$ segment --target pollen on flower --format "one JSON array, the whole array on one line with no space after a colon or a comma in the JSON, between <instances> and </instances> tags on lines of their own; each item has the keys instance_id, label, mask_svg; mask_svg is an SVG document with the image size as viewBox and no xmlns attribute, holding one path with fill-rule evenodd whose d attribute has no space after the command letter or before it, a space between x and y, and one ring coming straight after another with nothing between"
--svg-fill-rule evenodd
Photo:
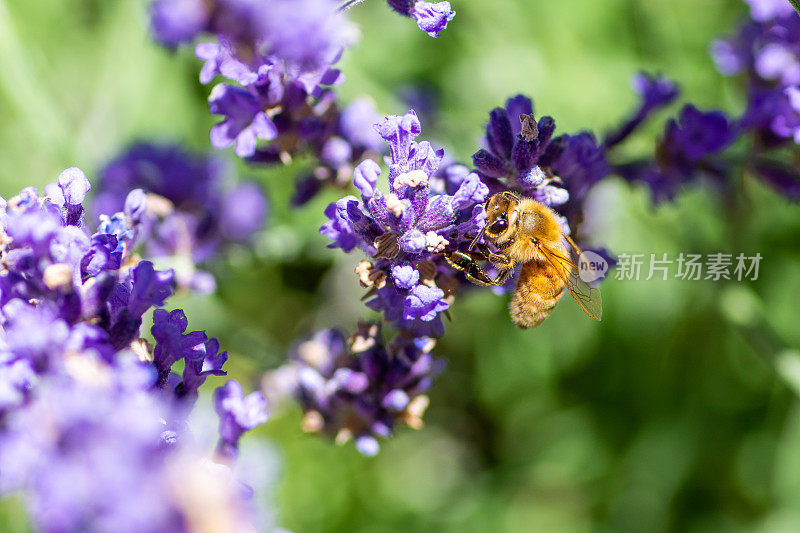
<instances>
[{"instance_id":1,"label":"pollen on flower","mask_svg":"<svg viewBox=\"0 0 800 533\"><path fill-rule=\"evenodd\" d=\"M359 329L351 338L351 351L354 353L358 353L366 351L376 345L376 338L379 332L379 326L376 324L365 324L360 325Z\"/></svg>"},{"instance_id":2,"label":"pollen on flower","mask_svg":"<svg viewBox=\"0 0 800 533\"><path fill-rule=\"evenodd\" d=\"M163 196L153 193L147 193L146 197L147 199L147 210L149 214L158 217L165 217L172 213L175 206L171 201Z\"/></svg>"},{"instance_id":3,"label":"pollen on flower","mask_svg":"<svg viewBox=\"0 0 800 533\"><path fill-rule=\"evenodd\" d=\"M387 276L385 272L379 269L374 268L374 266L370 261L362 260L355 269L355 273L359 276L360 283L365 288L370 287L374 287L379 289L385 287Z\"/></svg>"},{"instance_id":4,"label":"pollen on flower","mask_svg":"<svg viewBox=\"0 0 800 533\"><path fill-rule=\"evenodd\" d=\"M71 265L64 263L54 263L46 267L43 272L43 282L49 289L54 290L60 288L67 288L71 286L72 282L73 269Z\"/></svg>"},{"instance_id":5,"label":"pollen on flower","mask_svg":"<svg viewBox=\"0 0 800 533\"><path fill-rule=\"evenodd\" d=\"M321 431L324 427L324 418L319 412L315 410L311 410L305 414L302 423L302 428L304 432L311 433L316 433Z\"/></svg>"},{"instance_id":6,"label":"pollen on flower","mask_svg":"<svg viewBox=\"0 0 800 533\"><path fill-rule=\"evenodd\" d=\"M318 365L324 363L327 355L327 348L321 343L312 339L302 343L297 349L298 356L305 361L312 365Z\"/></svg>"},{"instance_id":7,"label":"pollen on flower","mask_svg":"<svg viewBox=\"0 0 800 533\"><path fill-rule=\"evenodd\" d=\"M401 415L401 418L404 423L413 429L420 430L423 426L423 422L422 418L429 405L430 401L429 396L422 394L412 399Z\"/></svg>"},{"instance_id":8,"label":"pollen on flower","mask_svg":"<svg viewBox=\"0 0 800 533\"><path fill-rule=\"evenodd\" d=\"M396 177L393 183L393 187L396 189L404 185L411 187L417 187L423 185L427 185L429 176L422 170L418 170L420 169L402 173Z\"/></svg>"},{"instance_id":9,"label":"pollen on flower","mask_svg":"<svg viewBox=\"0 0 800 533\"><path fill-rule=\"evenodd\" d=\"M153 346L145 338L140 338L131 342L130 349L136 356L140 362L151 362L154 360L153 353Z\"/></svg>"},{"instance_id":10,"label":"pollen on flower","mask_svg":"<svg viewBox=\"0 0 800 533\"><path fill-rule=\"evenodd\" d=\"M391 193L386 196L386 206L396 217L400 218L405 210L405 204L400 200L396 194ZM397 184L397 179L394 183ZM394 186L397 187L397 185Z\"/></svg>"},{"instance_id":11,"label":"pollen on flower","mask_svg":"<svg viewBox=\"0 0 800 533\"><path fill-rule=\"evenodd\" d=\"M449 241L435 232L433 231L428 231L425 236L426 242L426 247L429 252L436 253L440 253L449 245Z\"/></svg>"}]
</instances>

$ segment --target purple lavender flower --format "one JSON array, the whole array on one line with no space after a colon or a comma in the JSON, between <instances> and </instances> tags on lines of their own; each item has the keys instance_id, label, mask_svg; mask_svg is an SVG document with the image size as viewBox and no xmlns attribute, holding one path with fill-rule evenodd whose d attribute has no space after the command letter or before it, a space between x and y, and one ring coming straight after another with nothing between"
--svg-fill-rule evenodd
<instances>
[{"instance_id":1,"label":"purple lavender flower","mask_svg":"<svg viewBox=\"0 0 800 533\"><path fill-rule=\"evenodd\" d=\"M757 21L765 21L783 16L788 15L793 13L793 6L786 0L744 0L750 5L752 18Z\"/></svg>"},{"instance_id":2,"label":"purple lavender flower","mask_svg":"<svg viewBox=\"0 0 800 533\"><path fill-rule=\"evenodd\" d=\"M150 14L151 30L155 39L167 47L174 48L183 43L191 42L203 31L207 24L210 11L206 3L201 0L155 0L150 6Z\"/></svg>"},{"instance_id":3,"label":"purple lavender flower","mask_svg":"<svg viewBox=\"0 0 800 533\"><path fill-rule=\"evenodd\" d=\"M366 304L386 314L386 318L404 329L427 335L437 336L442 334L441 313L450 306L445 289L437 285L438 268L431 260L446 249L455 249L470 242L481 228L485 215L481 204L490 192L476 174L467 175L453 195L431 194L429 180L437 171L443 156L443 150L436 150L427 142L418 143L413 140L421 133L421 124L412 110L402 116L388 116L376 126L377 131L389 144L391 153L388 176L389 194L385 195L376 188L382 169L371 159L364 160L355 170L353 184L361 191L361 199L348 196L329 206L326 212L330 220L319 231L333 241L331 245L349 251L357 246L376 260L362 262L356 271L363 285L370 288L375 297Z\"/></svg>"},{"instance_id":4,"label":"purple lavender flower","mask_svg":"<svg viewBox=\"0 0 800 533\"><path fill-rule=\"evenodd\" d=\"M157 270L152 263L132 255L146 209L144 193L137 189L121 199L123 211L101 217L98 233L90 235L83 221L83 200L91 185L81 171L73 168L60 174L57 184L46 185L44 198L31 186L1 205L0 214L0 321L0 468L0 492L21 491L37 531L195 531L199 523L214 523L226 531L254 530L253 511L245 493L226 465L215 465L192 448L185 418L207 377L222 375L227 353L203 332L184 333L188 324L182 311L154 310L155 352L140 335L143 315L163 305L174 292L174 272ZM170 374L171 365L180 358L185 362L182 377Z\"/></svg>"},{"instance_id":5,"label":"purple lavender flower","mask_svg":"<svg viewBox=\"0 0 800 533\"><path fill-rule=\"evenodd\" d=\"M353 29L337 10L335 4L327 0L157 0L151 4L151 25L155 39L169 47L194 40L201 33L218 35L220 44L227 48L231 56L249 64L253 71L259 71L258 64L269 65L284 62L301 71L311 71L327 67L342 49L350 44L353 38Z\"/></svg>"},{"instance_id":6,"label":"purple lavender flower","mask_svg":"<svg viewBox=\"0 0 800 533\"><path fill-rule=\"evenodd\" d=\"M176 271L179 287L196 287L209 276L194 266L209 260L217 249L233 243L246 243L262 227L267 211L266 201L259 187L251 182L242 182L227 190L223 189L223 182L227 180L228 169L221 161L211 157L191 153L177 146L138 143L108 163L101 172L94 207L95 212L113 212L125 209L128 218L137 220L145 247L145 254L152 257L172 258L174 263L182 267Z\"/></svg>"},{"instance_id":7,"label":"purple lavender flower","mask_svg":"<svg viewBox=\"0 0 800 533\"><path fill-rule=\"evenodd\" d=\"M244 527L252 527L253 508L225 466L212 464L191 449L162 443L164 405L153 396L128 388L133 377L109 374L107 383L86 383L79 379L61 378L42 383L36 400L10 417L0 437L0 468L3 472L1 492L24 491L25 501L37 530L50 532L73 531L99 532L112 530L132 533L142 531L191 531L201 521L212 521L229 531L242 531Z\"/></svg>"},{"instance_id":8,"label":"purple lavender flower","mask_svg":"<svg viewBox=\"0 0 800 533\"><path fill-rule=\"evenodd\" d=\"M241 386L236 380L231 380L215 391L214 400L216 411L220 418L220 440L217 447L217 453L221 456L228 459L236 457L239 440L244 433L265 422L268 418L266 401L260 392L254 392L245 396Z\"/></svg>"},{"instance_id":9,"label":"purple lavender flower","mask_svg":"<svg viewBox=\"0 0 800 533\"><path fill-rule=\"evenodd\" d=\"M646 183L650 188L655 202L672 199L681 186L702 175L707 175L723 180L726 174L723 161L715 158L736 140L739 130L725 114L719 111L704 112L688 104L682 110L678 120L671 120L667 123L665 132L657 147L657 154L655 160L629 163L617 167L617 172L630 181L640 181Z\"/></svg>"},{"instance_id":10,"label":"purple lavender flower","mask_svg":"<svg viewBox=\"0 0 800 533\"><path fill-rule=\"evenodd\" d=\"M491 111L486 131L486 147L473 154L473 163L477 171L493 193L509 189L520 191L525 195L552 207L558 212L568 216L571 222L579 217L582 201L590 188L610 173L604 148L598 144L593 134L585 132L574 135L561 135L554 138L555 124L554 118L547 116L534 120L532 100L524 96L518 95L506 101L506 108L497 108ZM649 106L657 105L656 92L664 99L663 91L648 88L648 94L652 102Z\"/></svg>"},{"instance_id":11,"label":"purple lavender flower","mask_svg":"<svg viewBox=\"0 0 800 533\"><path fill-rule=\"evenodd\" d=\"M743 24L736 35L714 42L711 51L718 68L724 75L747 74L748 106L742 119L742 126L756 134L759 143L771 148L792 141L797 142L798 112L792 100L793 88L800 84L800 17L786 1L751 0L752 19Z\"/></svg>"},{"instance_id":12,"label":"purple lavender flower","mask_svg":"<svg viewBox=\"0 0 800 533\"><path fill-rule=\"evenodd\" d=\"M657 110L672 103L678 96L680 92L676 84L668 78L661 76L655 76L644 73L638 73L633 78L631 84L634 90L640 97L640 105L630 118L615 131L606 136L602 145L607 149L619 144L634 132Z\"/></svg>"},{"instance_id":13,"label":"purple lavender flower","mask_svg":"<svg viewBox=\"0 0 800 533\"><path fill-rule=\"evenodd\" d=\"M421 418L428 404L428 397L424 394L430 387L433 380L444 368L444 361L433 357L430 353L434 343L431 339L396 337L388 344L384 344L379 326L375 324L360 324L357 330L346 342L343 334L337 330L323 330L298 345L292 350L289 375L297 397L305 411L304 430L334 436L338 444L353 439L358 450L364 455L373 456L379 451L378 439L390 437L398 425L407 425L417 430L422 424Z\"/></svg>"},{"instance_id":14,"label":"purple lavender flower","mask_svg":"<svg viewBox=\"0 0 800 533\"><path fill-rule=\"evenodd\" d=\"M262 105L257 96L244 89L224 84L219 84L212 91L209 97L210 109L212 113L226 116L225 120L212 128L210 136L212 145L216 148L226 148L235 144L235 154L241 157L252 156L255 152L257 139L272 140L277 136L277 130L274 124L261 109Z\"/></svg>"},{"instance_id":15,"label":"purple lavender flower","mask_svg":"<svg viewBox=\"0 0 800 533\"><path fill-rule=\"evenodd\" d=\"M455 11L452 10L449 2L445 1L435 3L431 3L421 0L386 0L391 8L402 15L412 18L416 21L420 29L432 37L438 37L441 31L445 30L448 24L455 16Z\"/></svg>"}]
</instances>

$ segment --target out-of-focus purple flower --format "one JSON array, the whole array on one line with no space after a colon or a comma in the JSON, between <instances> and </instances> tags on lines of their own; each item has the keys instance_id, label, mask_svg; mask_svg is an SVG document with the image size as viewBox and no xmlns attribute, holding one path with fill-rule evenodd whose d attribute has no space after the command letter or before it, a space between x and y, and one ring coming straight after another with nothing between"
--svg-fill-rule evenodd
<instances>
[{"instance_id":1,"label":"out-of-focus purple flower","mask_svg":"<svg viewBox=\"0 0 800 533\"><path fill-rule=\"evenodd\" d=\"M94 205L94 211L112 212L124 209L128 219L137 221L145 254L149 256L173 258L175 264L181 266L175 272L180 287L198 287L197 279L209 276L194 266L209 260L215 251L232 243L248 241L262 226L266 216L267 206L264 195L254 182L241 182L228 189L222 188L226 181L230 181L227 168L221 161L209 156L194 154L177 146L137 143L107 164L101 172Z\"/></svg>"},{"instance_id":2,"label":"out-of-focus purple flower","mask_svg":"<svg viewBox=\"0 0 800 533\"><path fill-rule=\"evenodd\" d=\"M272 140L277 136L277 128L262 110L261 104L256 96L244 89L224 84L218 84L212 91L209 97L210 109L212 113L223 115L226 119L212 128L211 133L211 144L216 148L225 148L235 144L235 154L241 157L252 156L255 152L257 139Z\"/></svg>"},{"instance_id":3,"label":"out-of-focus purple flower","mask_svg":"<svg viewBox=\"0 0 800 533\"><path fill-rule=\"evenodd\" d=\"M752 169L757 176L774 189L786 197L800 203L800 171L793 165L771 159L763 158L757 158L752 165Z\"/></svg>"},{"instance_id":4,"label":"out-of-focus purple flower","mask_svg":"<svg viewBox=\"0 0 800 533\"><path fill-rule=\"evenodd\" d=\"M281 374L285 379L289 379L305 412L304 429L311 432L319 432L334 437L338 444L353 439L359 452L370 457L379 451L378 439L390 437L398 425L406 425L418 429L422 424L421 418L428 404L428 398L425 394L434 379L444 368L444 361L433 357L430 352L434 344L432 339L397 337L385 345L378 324L360 324L357 330L346 342L343 334L337 330L323 330L297 345L291 353L290 371Z\"/></svg>"},{"instance_id":5,"label":"out-of-focus purple flower","mask_svg":"<svg viewBox=\"0 0 800 533\"><path fill-rule=\"evenodd\" d=\"M208 375L222 375L227 353L203 332L184 333L187 323L182 311L154 310L155 354L141 335L142 316L163 304L174 292L174 272L157 270L151 263L132 254L147 204L141 189L120 197L122 211L100 217L99 231L91 236L83 222L83 200L90 186L83 172L73 168L61 173L57 182L46 186L44 198L31 186L1 205L0 225L0 330L0 492L21 491L35 528L44 531L191 531L201 523L213 523L225 531L253 531L253 512L245 494L227 466L213 464L190 447L186 416ZM170 375L171 364L184 358L183 378Z\"/></svg>"},{"instance_id":6,"label":"out-of-focus purple flower","mask_svg":"<svg viewBox=\"0 0 800 533\"><path fill-rule=\"evenodd\" d=\"M742 119L742 126L756 135L761 144L771 148L787 142L798 142L796 135L798 118L796 109L791 100L792 88L800 84L800 17L786 0L751 0L750 4L753 18L742 25L736 35L714 42L711 51L718 68L725 75L745 74L748 94L748 107Z\"/></svg>"},{"instance_id":7,"label":"out-of-focus purple flower","mask_svg":"<svg viewBox=\"0 0 800 533\"><path fill-rule=\"evenodd\" d=\"M354 40L354 30L341 13L337 12L335 3L324 0L158 0L151 4L150 15L154 37L163 44L170 47L192 41L201 33L217 35L221 43L230 49L231 55L257 71L259 64L287 63L300 72L317 70L331 64L337 54Z\"/></svg>"},{"instance_id":8,"label":"out-of-focus purple flower","mask_svg":"<svg viewBox=\"0 0 800 533\"><path fill-rule=\"evenodd\" d=\"M640 103L638 109L615 131L607 135L603 142L604 147L608 149L622 142L635 131L657 110L672 103L679 95L679 88L671 79L661 76L655 76L644 73L637 73L631 81L632 88L640 97Z\"/></svg>"},{"instance_id":9,"label":"out-of-focus purple flower","mask_svg":"<svg viewBox=\"0 0 800 533\"><path fill-rule=\"evenodd\" d=\"M215 391L214 402L216 411L220 418L220 440L217 447L218 454L225 458L232 458L236 456L239 440L244 433L265 422L269 416L265 399L259 391L253 392L246 396L240 384L236 380L231 380Z\"/></svg>"},{"instance_id":10,"label":"out-of-focus purple flower","mask_svg":"<svg viewBox=\"0 0 800 533\"><path fill-rule=\"evenodd\" d=\"M447 25L455 16L455 11L452 10L449 2L445 1L432 3L421 0L386 0L391 8L402 15L412 18L416 21L420 29L432 37L438 37L440 32L446 29Z\"/></svg>"},{"instance_id":11,"label":"out-of-focus purple flower","mask_svg":"<svg viewBox=\"0 0 800 533\"><path fill-rule=\"evenodd\" d=\"M691 105L686 105L682 110L677 121L672 119L667 123L665 132L657 147L656 158L652 161L639 161L618 166L616 169L619 174L630 181L640 181L646 183L651 190L655 202L672 199L681 186L700 176L704 175L720 178L725 178L725 169L721 167L722 161L714 159L736 140L740 129L723 113L719 111L704 112Z\"/></svg>"},{"instance_id":12,"label":"out-of-focus purple flower","mask_svg":"<svg viewBox=\"0 0 800 533\"><path fill-rule=\"evenodd\" d=\"M78 378L63 377L43 383L35 401L9 418L0 437L0 466L3 476L0 486L4 494L21 490L33 523L42 531L77 531L96 532L113 530L122 532L159 531L187 532L196 529L191 525L210 520L229 531L244 531L252 528L253 508L223 465L214 466L191 449L162 443L164 405L155 397L127 387L131 377L114 378L109 375L106 383L87 383Z\"/></svg>"},{"instance_id":13,"label":"out-of-focus purple flower","mask_svg":"<svg viewBox=\"0 0 800 533\"><path fill-rule=\"evenodd\" d=\"M795 11L788 0L744 0L750 5L752 18L757 21L764 21L791 14Z\"/></svg>"},{"instance_id":14,"label":"out-of-focus purple flower","mask_svg":"<svg viewBox=\"0 0 800 533\"><path fill-rule=\"evenodd\" d=\"M181 44L193 41L205 28L208 23L208 18L210 13L208 4L202 0L156 0L150 4L150 16L151 30L155 39L167 47L174 48Z\"/></svg>"},{"instance_id":15,"label":"out-of-focus purple flower","mask_svg":"<svg viewBox=\"0 0 800 533\"><path fill-rule=\"evenodd\" d=\"M485 217L481 204L490 192L475 173L467 175L453 194L432 194L429 181L436 174L443 156L443 150L436 150L427 142L417 143L414 139L421 133L421 126L414 112L410 111L403 116L389 116L376 125L376 130L389 145L391 153L388 175L389 194L385 195L376 187L383 170L374 160L366 159L355 169L353 183L361 191L361 199L348 196L329 206L325 213L330 219L319 231L333 241L331 245L349 251L357 246L374 259L375 263L363 262L356 271L363 286L370 287L375 296L366 305L385 313L387 319L401 327L421 334L442 335L441 313L449 307L448 294L437 283L438 268L434 262L445 249L452 250L469 243L480 229ZM410 283L405 272L410 269L418 271L415 283ZM402 271L404 276L396 279L395 274Z\"/></svg>"}]
</instances>

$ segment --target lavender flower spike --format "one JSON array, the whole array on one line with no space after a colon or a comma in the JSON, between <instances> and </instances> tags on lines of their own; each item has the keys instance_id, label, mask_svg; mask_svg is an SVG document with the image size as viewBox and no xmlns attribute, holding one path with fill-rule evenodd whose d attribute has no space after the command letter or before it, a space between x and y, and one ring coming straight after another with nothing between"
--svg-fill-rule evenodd
<instances>
[{"instance_id":1,"label":"lavender flower spike","mask_svg":"<svg viewBox=\"0 0 800 533\"><path fill-rule=\"evenodd\" d=\"M333 241L331 245L349 251L357 246L375 260L362 262L356 271L364 287L370 287L373 298L366 303L370 307L384 312L387 319L417 335L440 336L443 331L440 316L451 305L448 296L449 288L437 265L443 251L467 245L481 229L485 219L482 203L490 191L476 173L467 174L452 195L432 194L430 180L436 173L444 155L443 150L436 150L427 142L416 143L415 138L421 133L421 125L415 113L411 111L401 116L389 116L374 126L382 138L389 143L391 154L388 174L388 195L376 187L383 172L375 161L367 159L355 169L353 183L361 191L361 200L348 196L329 206L325 213L330 219L319 231Z\"/></svg>"},{"instance_id":2,"label":"lavender flower spike","mask_svg":"<svg viewBox=\"0 0 800 533\"><path fill-rule=\"evenodd\" d=\"M410 338L399 336L385 344L378 324L362 323L348 340L337 330L324 330L299 343L291 353L292 362L274 375L288 380L305 412L304 429L309 432L323 433L332 437L340 444L353 439L359 452L370 457L379 452L378 439L390 437L398 426L405 425L417 429L422 426L422 416L428 404L428 398L425 394L432 384L433 380L444 368L444 361L433 357L430 351L435 343L429 338Z\"/></svg>"}]
</instances>

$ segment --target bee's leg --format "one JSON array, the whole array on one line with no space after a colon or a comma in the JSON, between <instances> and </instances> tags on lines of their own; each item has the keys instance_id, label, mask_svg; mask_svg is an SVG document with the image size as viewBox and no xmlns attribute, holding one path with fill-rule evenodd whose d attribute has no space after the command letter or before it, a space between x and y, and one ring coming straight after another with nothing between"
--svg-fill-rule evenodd
<instances>
[{"instance_id":1,"label":"bee's leg","mask_svg":"<svg viewBox=\"0 0 800 533\"><path fill-rule=\"evenodd\" d=\"M499 270L503 271L508 270L513 270L514 262L506 254L502 253L497 253L493 252L488 254L487 259L493 266Z\"/></svg>"},{"instance_id":2,"label":"bee's leg","mask_svg":"<svg viewBox=\"0 0 800 533\"><path fill-rule=\"evenodd\" d=\"M474 284L486 286L494 286L503 283L513 271L513 267L509 269L505 269L499 268L500 272L496 278L492 278L478 263L476 259L471 255L458 251L444 254L446 261L455 268L464 272L466 278Z\"/></svg>"}]
</instances>

